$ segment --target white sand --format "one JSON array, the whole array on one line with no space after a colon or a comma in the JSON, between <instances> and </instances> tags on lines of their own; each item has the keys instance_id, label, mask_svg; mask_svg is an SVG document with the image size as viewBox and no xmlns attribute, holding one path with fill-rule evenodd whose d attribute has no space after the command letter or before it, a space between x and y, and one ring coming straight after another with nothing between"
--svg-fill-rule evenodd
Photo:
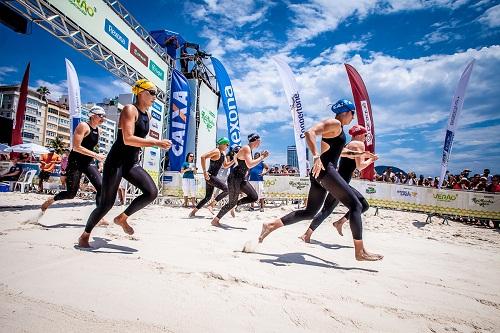
<instances>
[{"instance_id":1,"label":"white sand","mask_svg":"<svg viewBox=\"0 0 500 333\"><path fill-rule=\"evenodd\" d=\"M22 206L22 210L0 209L0 332L404 332L500 332L500 235L497 231L450 222L449 226L441 225L439 218L425 226L425 215L382 210L376 217L372 208L365 217L364 239L368 250L386 255L382 262L355 262L351 236L347 225L341 238L326 220L313 236L316 244L305 244L297 238L307 227L306 221L273 232L252 254L241 253L244 243L258 236L262 223L292 210L293 206L268 209L264 213L241 211L234 220L229 215L221 221L236 229L222 230L210 226L210 213L204 209L199 213L207 218L187 219L188 209L151 206L130 218L136 232L133 237L126 236L119 227L96 228L93 233L95 250L91 252L76 250L74 245L93 206L77 200L64 202L65 207L52 207L39 221L43 226L20 223L37 214L36 206L41 204L48 196L1 193L0 206ZM110 221L123 208L115 207L107 217ZM341 207L332 219L340 218Z\"/></svg>"}]
</instances>

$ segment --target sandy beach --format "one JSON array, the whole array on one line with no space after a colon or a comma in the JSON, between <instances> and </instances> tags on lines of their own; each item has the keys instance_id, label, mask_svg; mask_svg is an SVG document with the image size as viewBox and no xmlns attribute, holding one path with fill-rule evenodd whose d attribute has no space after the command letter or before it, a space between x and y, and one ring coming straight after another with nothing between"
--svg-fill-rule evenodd
<instances>
[{"instance_id":1,"label":"sandy beach","mask_svg":"<svg viewBox=\"0 0 500 333\"><path fill-rule=\"evenodd\" d=\"M257 239L262 223L290 212L295 206L278 207L261 212L240 211L235 218L227 217L222 220L229 228L221 229L210 226L210 212L202 210L199 218L186 219L190 210L152 205L131 217L136 234L127 237L117 225L95 228L92 241L93 251L81 251L73 247L93 206L91 201L74 200L55 205L35 225L21 223L37 215L39 205L48 197L43 195L0 193L0 332L446 332L500 332L500 234L495 230L452 222L444 226L438 218L425 225L426 215L384 210L376 217L372 208L364 215L364 238L368 250L386 255L382 262L355 262L350 231L346 224L342 238L330 224L346 210L342 207L315 232L312 245L297 239L308 226L305 221L273 232L252 254L240 252L247 240ZM124 208L115 207L106 217L109 221Z\"/></svg>"}]
</instances>

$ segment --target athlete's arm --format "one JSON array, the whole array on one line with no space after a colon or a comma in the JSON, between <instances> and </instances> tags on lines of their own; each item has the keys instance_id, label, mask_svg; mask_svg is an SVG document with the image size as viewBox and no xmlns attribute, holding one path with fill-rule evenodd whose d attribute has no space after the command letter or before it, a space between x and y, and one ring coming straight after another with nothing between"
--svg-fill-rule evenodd
<instances>
[{"instance_id":1,"label":"athlete's arm","mask_svg":"<svg viewBox=\"0 0 500 333\"><path fill-rule=\"evenodd\" d=\"M84 122L80 122L77 126L74 132L73 137L73 150L81 154L89 156L98 160L99 161L104 161L105 156L97 153L86 148L81 145L82 141L90 132L90 128L88 124Z\"/></svg>"},{"instance_id":2,"label":"athlete's arm","mask_svg":"<svg viewBox=\"0 0 500 333\"><path fill-rule=\"evenodd\" d=\"M316 142L317 136L322 136L326 134L329 136L334 137L339 135L341 130L342 125L339 120L333 119L328 119L320 122L315 125L308 130L305 134L306 142L309 148L313 155L314 164L312 170L313 177L317 177L322 170L324 170L324 167L322 163L316 146Z\"/></svg>"},{"instance_id":3,"label":"athlete's arm","mask_svg":"<svg viewBox=\"0 0 500 333\"><path fill-rule=\"evenodd\" d=\"M203 172L204 176L207 173L206 168L206 159L211 159L217 155L218 149L213 149L213 150L208 152L204 154L200 157L201 165Z\"/></svg>"},{"instance_id":4,"label":"athlete's arm","mask_svg":"<svg viewBox=\"0 0 500 333\"><path fill-rule=\"evenodd\" d=\"M349 150L358 155L351 154L345 157L352 158L354 158L356 163L356 168L360 171L364 169L378 159L379 158L375 155L372 157L365 159L365 147L363 142L355 142L351 141L344 149L349 149Z\"/></svg>"},{"instance_id":5,"label":"athlete's arm","mask_svg":"<svg viewBox=\"0 0 500 333\"><path fill-rule=\"evenodd\" d=\"M247 144L240 149L240 150L237 155L239 158L244 160L246 164L249 169L252 168L258 164L265 159L264 153L259 157L257 159L253 159L252 156L250 148Z\"/></svg>"},{"instance_id":6,"label":"athlete's arm","mask_svg":"<svg viewBox=\"0 0 500 333\"><path fill-rule=\"evenodd\" d=\"M123 140L126 145L137 147L147 147L158 146L164 149L169 149L171 145L170 140L160 140L149 138L141 138L134 135L135 123L138 116L138 110L134 106L130 105L126 105L120 115L119 121L120 127L122 131Z\"/></svg>"},{"instance_id":7,"label":"athlete's arm","mask_svg":"<svg viewBox=\"0 0 500 333\"><path fill-rule=\"evenodd\" d=\"M264 164L263 170L261 174L262 175L267 174L269 171L269 166L266 164Z\"/></svg>"}]
</instances>

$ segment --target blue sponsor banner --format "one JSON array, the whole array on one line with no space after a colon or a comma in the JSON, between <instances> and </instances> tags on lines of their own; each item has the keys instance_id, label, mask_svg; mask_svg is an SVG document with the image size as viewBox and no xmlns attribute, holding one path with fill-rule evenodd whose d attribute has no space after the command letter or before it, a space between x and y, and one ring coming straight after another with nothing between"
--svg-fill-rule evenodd
<instances>
[{"instance_id":1,"label":"blue sponsor banner","mask_svg":"<svg viewBox=\"0 0 500 333\"><path fill-rule=\"evenodd\" d=\"M161 113L162 111L162 106L158 103L156 101L154 102L153 103L152 107Z\"/></svg>"},{"instance_id":2,"label":"blue sponsor banner","mask_svg":"<svg viewBox=\"0 0 500 333\"><path fill-rule=\"evenodd\" d=\"M121 45L126 49L128 50L129 43L129 39L115 26L107 19L105 19L105 28L104 28L106 32L107 33Z\"/></svg>"},{"instance_id":3,"label":"blue sponsor banner","mask_svg":"<svg viewBox=\"0 0 500 333\"><path fill-rule=\"evenodd\" d=\"M226 70L222 64L218 59L211 57L212 64L215 72L217 82L219 86L220 93L225 111L226 115L228 130L228 134L231 148L235 145L241 146L241 140L239 124L239 118L235 96L232 85Z\"/></svg>"},{"instance_id":4,"label":"blue sponsor banner","mask_svg":"<svg viewBox=\"0 0 500 333\"><path fill-rule=\"evenodd\" d=\"M158 113L154 111L152 111L151 114L152 118L156 119L156 120L161 122L161 114Z\"/></svg>"},{"instance_id":5,"label":"blue sponsor banner","mask_svg":"<svg viewBox=\"0 0 500 333\"><path fill-rule=\"evenodd\" d=\"M189 122L190 94L188 81L182 73L174 69L173 71L171 87L171 105L169 138L172 142L172 146L169 151L170 165L170 171L180 171L185 160L187 143L186 143Z\"/></svg>"}]
</instances>

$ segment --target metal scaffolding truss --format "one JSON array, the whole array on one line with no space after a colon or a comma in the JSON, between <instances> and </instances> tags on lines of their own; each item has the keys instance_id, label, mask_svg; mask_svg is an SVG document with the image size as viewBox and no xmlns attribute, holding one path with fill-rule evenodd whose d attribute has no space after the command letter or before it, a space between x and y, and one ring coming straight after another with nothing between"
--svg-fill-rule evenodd
<instances>
[{"instance_id":1,"label":"metal scaffolding truss","mask_svg":"<svg viewBox=\"0 0 500 333\"><path fill-rule=\"evenodd\" d=\"M80 52L118 77L131 85L137 80L143 78L141 74L117 56L110 50L104 46L92 36L44 0L19 0L15 1L8 1L4 3L12 8L56 37ZM138 22L116 1L105 0L130 26L131 23L125 19L127 18L133 22ZM158 99L164 102L166 106L166 112L168 112L169 99L170 93L164 89L159 89ZM153 39L143 37L145 30L137 23L133 27L136 32L151 45L148 41ZM167 62L168 66L167 71L170 77L173 65L173 60L167 55L160 54ZM160 46L157 44L152 46L157 53ZM170 82L166 90L169 90Z\"/></svg>"}]
</instances>

